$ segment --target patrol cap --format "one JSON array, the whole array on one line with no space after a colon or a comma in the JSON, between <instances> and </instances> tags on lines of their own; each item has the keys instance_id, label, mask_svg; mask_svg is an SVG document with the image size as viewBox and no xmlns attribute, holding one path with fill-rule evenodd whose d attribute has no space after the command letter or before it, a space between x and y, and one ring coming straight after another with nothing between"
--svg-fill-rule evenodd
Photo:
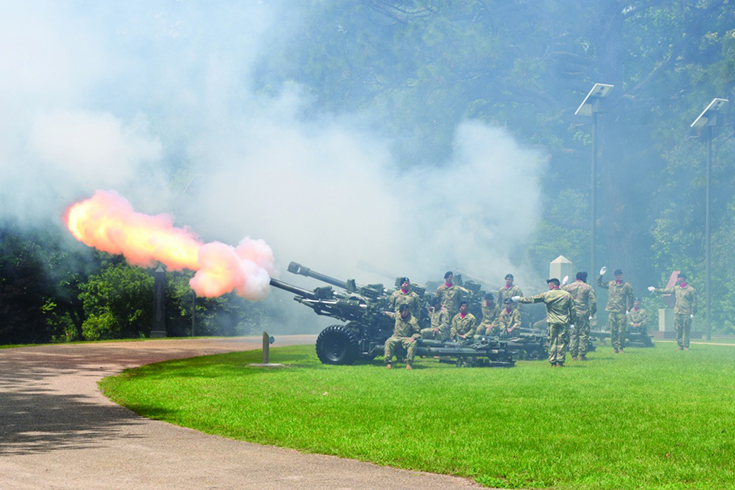
<instances>
[{"instance_id":1,"label":"patrol cap","mask_svg":"<svg viewBox=\"0 0 735 490\"><path fill-rule=\"evenodd\" d=\"M514 301L510 298L505 298L504 301L505 304L512 304L513 302Z\"/></svg>"},{"instance_id":2,"label":"patrol cap","mask_svg":"<svg viewBox=\"0 0 735 490\"><path fill-rule=\"evenodd\" d=\"M623 271L620 269L616 269L614 272L614 274L615 276L623 274Z\"/></svg>"},{"instance_id":3,"label":"patrol cap","mask_svg":"<svg viewBox=\"0 0 735 490\"><path fill-rule=\"evenodd\" d=\"M677 277L679 278L686 279L687 277L685 273L681 272L680 272Z\"/></svg>"},{"instance_id":4,"label":"patrol cap","mask_svg":"<svg viewBox=\"0 0 735 490\"><path fill-rule=\"evenodd\" d=\"M468 304L468 301L466 300L462 300L459 305L461 307L463 305Z\"/></svg>"},{"instance_id":5,"label":"patrol cap","mask_svg":"<svg viewBox=\"0 0 735 490\"><path fill-rule=\"evenodd\" d=\"M487 301L487 299L492 300L494 299L494 297L493 293L487 292L484 297Z\"/></svg>"},{"instance_id":6,"label":"patrol cap","mask_svg":"<svg viewBox=\"0 0 735 490\"><path fill-rule=\"evenodd\" d=\"M451 274L453 277L453 273L452 271L448 271L444 274L444 278L447 279Z\"/></svg>"},{"instance_id":7,"label":"patrol cap","mask_svg":"<svg viewBox=\"0 0 735 490\"><path fill-rule=\"evenodd\" d=\"M409 305L405 303L404 303L399 306L399 312L402 312L409 309Z\"/></svg>"},{"instance_id":8,"label":"patrol cap","mask_svg":"<svg viewBox=\"0 0 735 490\"><path fill-rule=\"evenodd\" d=\"M582 271L576 273L576 279L586 281L588 274L587 272Z\"/></svg>"},{"instance_id":9,"label":"patrol cap","mask_svg":"<svg viewBox=\"0 0 735 490\"><path fill-rule=\"evenodd\" d=\"M556 284L558 287L560 284L560 283L559 279L555 278L551 278L551 279L546 280L547 284L552 283Z\"/></svg>"},{"instance_id":10,"label":"patrol cap","mask_svg":"<svg viewBox=\"0 0 735 490\"><path fill-rule=\"evenodd\" d=\"M508 275L507 273L504 279L514 279L514 276L512 274L508 273Z\"/></svg>"}]
</instances>

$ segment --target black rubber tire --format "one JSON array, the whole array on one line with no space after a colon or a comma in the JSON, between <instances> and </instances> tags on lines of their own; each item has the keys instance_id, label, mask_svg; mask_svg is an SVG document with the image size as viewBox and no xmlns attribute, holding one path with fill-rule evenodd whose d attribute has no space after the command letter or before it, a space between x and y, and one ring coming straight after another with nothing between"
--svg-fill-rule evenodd
<instances>
[{"instance_id":1,"label":"black rubber tire","mask_svg":"<svg viewBox=\"0 0 735 490\"><path fill-rule=\"evenodd\" d=\"M325 364L338 365L350 365L356 361L358 354L358 344L354 334L347 329L342 325L334 325L326 328L319 334L316 343L316 349L317 355L321 362Z\"/></svg>"}]
</instances>

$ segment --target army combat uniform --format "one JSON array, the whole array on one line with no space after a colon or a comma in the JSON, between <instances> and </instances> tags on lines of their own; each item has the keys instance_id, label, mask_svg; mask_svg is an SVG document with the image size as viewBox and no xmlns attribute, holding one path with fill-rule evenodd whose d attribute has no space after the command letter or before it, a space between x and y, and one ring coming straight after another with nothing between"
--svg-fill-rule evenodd
<instances>
[{"instance_id":1,"label":"army combat uniform","mask_svg":"<svg viewBox=\"0 0 735 490\"><path fill-rule=\"evenodd\" d=\"M570 351L573 358L581 357L586 359L586 354L589 341L590 329L590 317L595 315L597 311L596 296L594 292L594 288L582 280L577 280L561 288L571 294L574 301L574 311L575 315L574 322L575 329L571 332L570 347Z\"/></svg>"},{"instance_id":2,"label":"army combat uniform","mask_svg":"<svg viewBox=\"0 0 735 490\"><path fill-rule=\"evenodd\" d=\"M498 305L494 303L491 307L486 305L486 301L483 301L481 307L482 319L477 329L476 335L491 335L494 333L487 329L491 329L495 321L500 313L500 309Z\"/></svg>"},{"instance_id":3,"label":"army combat uniform","mask_svg":"<svg viewBox=\"0 0 735 490\"><path fill-rule=\"evenodd\" d=\"M384 350L384 355L385 365L390 364L396 347L401 346L407 350L407 364L412 364L417 350L417 344L415 340L420 337L420 329L417 321L412 315L405 319L399 314L394 313L395 323L393 335L386 340Z\"/></svg>"},{"instance_id":4,"label":"army combat uniform","mask_svg":"<svg viewBox=\"0 0 735 490\"><path fill-rule=\"evenodd\" d=\"M421 329L421 338L445 341L449 339L451 326L450 325L450 318L446 309L441 306L438 310L435 308L431 308L429 315L431 323L431 328ZM438 329L438 334L434 334L434 329Z\"/></svg>"},{"instance_id":5,"label":"army combat uniform","mask_svg":"<svg viewBox=\"0 0 735 490\"><path fill-rule=\"evenodd\" d=\"M451 338L457 342L464 343L472 339L476 331L477 321L475 316L468 312L463 318L460 312L453 317L451 324ZM465 335L465 338L459 337L461 335Z\"/></svg>"},{"instance_id":6,"label":"army combat uniform","mask_svg":"<svg viewBox=\"0 0 735 490\"><path fill-rule=\"evenodd\" d=\"M683 287L678 285L670 288L655 288L653 293L671 294L675 294L675 305L674 309L675 319L675 327L677 338L677 343L680 349L689 347L690 334L692 321L692 316L697 312L697 297L696 290L687 284Z\"/></svg>"},{"instance_id":7,"label":"army combat uniform","mask_svg":"<svg viewBox=\"0 0 735 490\"><path fill-rule=\"evenodd\" d=\"M522 291L517 285L513 285L510 289L506 286L502 286L498 291L497 298L497 305L503 305L506 298L511 298L515 296L523 297Z\"/></svg>"},{"instance_id":8,"label":"army combat uniform","mask_svg":"<svg viewBox=\"0 0 735 490\"><path fill-rule=\"evenodd\" d=\"M516 335L520 331L521 321L520 312L515 308L511 308L509 312L506 308L503 308L497 318L493 326L493 334L503 337L511 337Z\"/></svg>"},{"instance_id":9,"label":"army combat uniform","mask_svg":"<svg viewBox=\"0 0 735 490\"><path fill-rule=\"evenodd\" d=\"M446 308L451 318L458 314L459 308L459 304L462 298L462 294L468 294L469 291L455 284L450 287L447 287L446 283L439 286L436 291L435 296L440 298L444 308Z\"/></svg>"},{"instance_id":10,"label":"army combat uniform","mask_svg":"<svg viewBox=\"0 0 735 490\"><path fill-rule=\"evenodd\" d=\"M569 326L570 322L573 317L573 299L569 292L559 289L553 289L531 297L523 297L519 299L519 303L545 303L547 310L548 338L549 344L549 361L552 366L557 365L564 366L567 345L569 340Z\"/></svg>"},{"instance_id":11,"label":"army combat uniform","mask_svg":"<svg viewBox=\"0 0 735 490\"><path fill-rule=\"evenodd\" d=\"M407 304L413 317L418 320L420 317L420 298L415 292L411 291L405 293L400 289L391 294L389 301L389 308L394 312L398 313L401 304Z\"/></svg>"},{"instance_id":12,"label":"army combat uniform","mask_svg":"<svg viewBox=\"0 0 735 490\"><path fill-rule=\"evenodd\" d=\"M623 282L619 284L614 280L604 283L602 281L603 275L598 275L597 281L597 285L601 287L609 290L608 300L606 310L609 314L609 318L608 322L611 336L611 343L616 352L624 349L625 345L627 326L627 312L634 302L633 288L629 283Z\"/></svg>"},{"instance_id":13,"label":"army combat uniform","mask_svg":"<svg viewBox=\"0 0 735 490\"><path fill-rule=\"evenodd\" d=\"M634 307L630 312L628 316L628 326L630 329L634 328L638 328L643 336L647 337L647 326L649 319L649 315L647 311L642 307L637 309Z\"/></svg>"}]
</instances>

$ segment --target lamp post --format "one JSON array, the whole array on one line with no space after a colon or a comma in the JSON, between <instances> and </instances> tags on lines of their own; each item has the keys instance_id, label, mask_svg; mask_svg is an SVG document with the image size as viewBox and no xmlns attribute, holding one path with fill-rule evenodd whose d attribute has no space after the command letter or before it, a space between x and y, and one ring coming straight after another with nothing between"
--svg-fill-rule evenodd
<instances>
[{"instance_id":1,"label":"lamp post","mask_svg":"<svg viewBox=\"0 0 735 490\"><path fill-rule=\"evenodd\" d=\"M706 172L705 209L705 265L706 269L705 290L706 318L706 337L708 341L711 340L711 220L711 192L712 143L713 131L713 127L723 125L724 115L721 111L729 101L727 99L715 98L694 121L690 127L696 129L699 133L704 132L706 139L707 149Z\"/></svg>"},{"instance_id":2,"label":"lamp post","mask_svg":"<svg viewBox=\"0 0 735 490\"><path fill-rule=\"evenodd\" d=\"M590 269L589 273L593 275L595 268L596 236L596 182L597 184L596 172L598 151L597 146L597 136L598 114L603 112L601 103L603 99L607 98L614 86L609 84L595 83L593 87L575 112L575 115L584 116L590 116L593 118L592 129L592 152L591 175L590 216L591 242Z\"/></svg>"}]
</instances>

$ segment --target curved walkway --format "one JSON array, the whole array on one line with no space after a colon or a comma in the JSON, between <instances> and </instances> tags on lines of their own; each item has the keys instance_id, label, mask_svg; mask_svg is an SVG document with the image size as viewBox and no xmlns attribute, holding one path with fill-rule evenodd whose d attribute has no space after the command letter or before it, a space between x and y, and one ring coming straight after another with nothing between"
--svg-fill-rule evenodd
<instances>
[{"instance_id":1,"label":"curved walkway","mask_svg":"<svg viewBox=\"0 0 735 490\"><path fill-rule=\"evenodd\" d=\"M126 368L165 360L260 348L261 337L229 339L170 339L153 341L41 346L0 350L0 489L114 489L118 490L179 489L353 489L393 488L430 490L478 488L475 482L465 479L396 469L329 456L305 454L292 450L253 444L204 434L193 430L143 418L111 402L98 391L97 383L102 377L117 373ZM275 346L314 343L314 336L278 336Z\"/></svg>"}]
</instances>

